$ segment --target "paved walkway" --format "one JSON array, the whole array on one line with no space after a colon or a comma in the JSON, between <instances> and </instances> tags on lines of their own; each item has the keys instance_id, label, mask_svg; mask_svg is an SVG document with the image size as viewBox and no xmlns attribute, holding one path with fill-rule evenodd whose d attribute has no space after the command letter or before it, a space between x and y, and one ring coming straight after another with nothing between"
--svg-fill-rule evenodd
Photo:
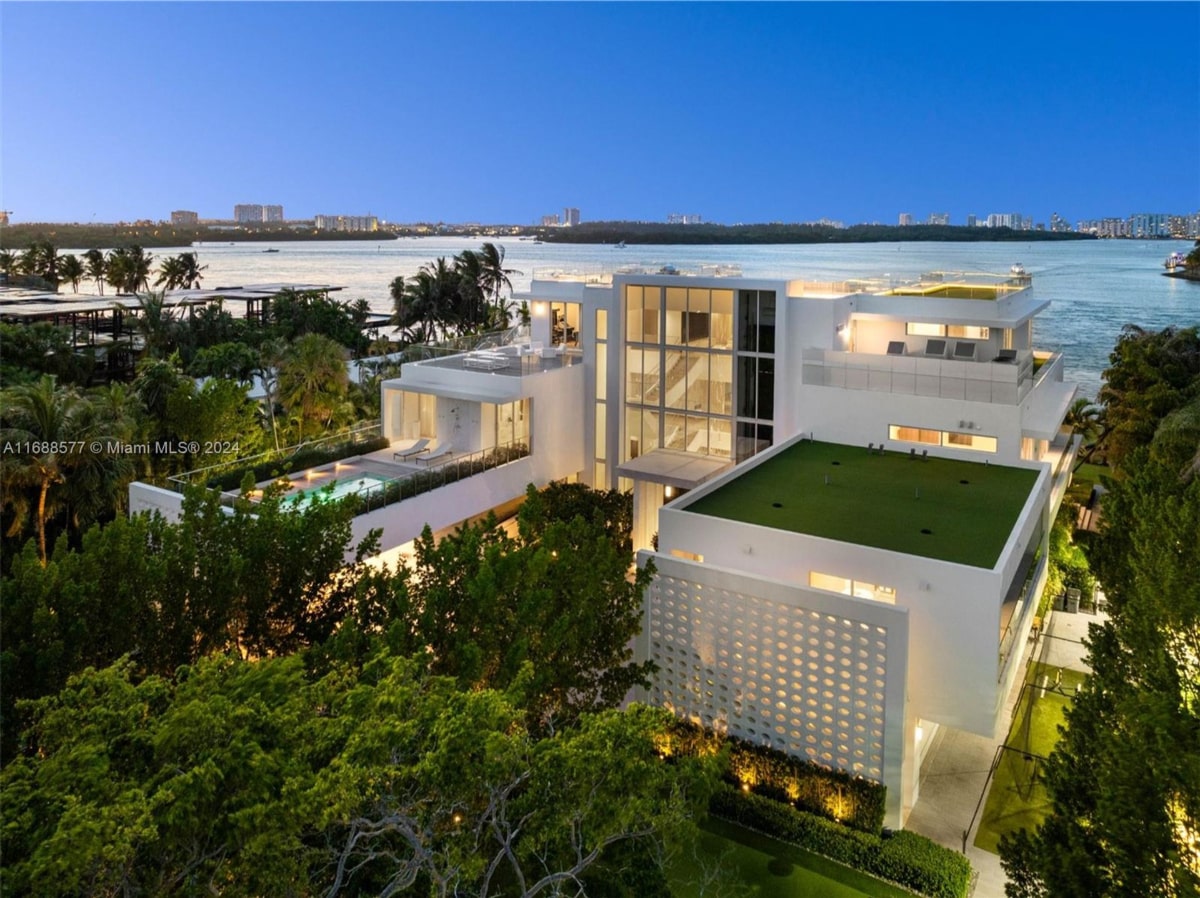
<instances>
[{"instance_id":1,"label":"paved walkway","mask_svg":"<svg viewBox=\"0 0 1200 898\"><path fill-rule=\"evenodd\" d=\"M1024 677L1019 677L1007 698L996 738L987 738L946 727L940 727L923 765L918 801L908 819L906 827L957 851L964 850L964 831L971 824L971 830L966 835L966 855L978 876L974 898L1004 898L1005 877L997 855L976 848L973 844L978 817L971 823L987 780L996 749L1006 738ZM1084 647L1078 643L1086 635L1089 624L1105 619L1105 615L1052 612L1043 636L1036 644L1040 661L1069 669L1088 670L1083 663ZM1032 644L1026 643L1027 653Z\"/></svg>"}]
</instances>

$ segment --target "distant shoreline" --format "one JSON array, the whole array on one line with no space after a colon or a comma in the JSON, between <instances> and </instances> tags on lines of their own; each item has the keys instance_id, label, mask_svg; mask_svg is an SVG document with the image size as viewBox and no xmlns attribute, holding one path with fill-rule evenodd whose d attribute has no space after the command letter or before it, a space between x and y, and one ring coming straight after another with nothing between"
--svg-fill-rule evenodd
<instances>
[{"instance_id":1,"label":"distant shoreline","mask_svg":"<svg viewBox=\"0 0 1200 898\"><path fill-rule=\"evenodd\" d=\"M282 229L262 229L230 230L200 227L183 227L166 224L150 225L108 225L31 223L10 225L0 228L0 249L12 251L25 249L34 242L50 241L56 248L105 249L135 245L147 248L174 247L188 247L195 243L226 245L231 243L318 242L354 240L359 241L393 241L400 235L389 231L363 232L346 232Z\"/></svg>"},{"instance_id":2,"label":"distant shoreline","mask_svg":"<svg viewBox=\"0 0 1200 898\"><path fill-rule=\"evenodd\" d=\"M1200 270L1177 269L1162 272L1163 276L1187 280L1194 282L1200 282Z\"/></svg>"},{"instance_id":3,"label":"distant shoreline","mask_svg":"<svg viewBox=\"0 0 1200 898\"><path fill-rule=\"evenodd\" d=\"M807 244L905 242L1042 242L1098 239L1095 235L1087 234L958 226L920 225L905 226L863 225L841 228L819 225L773 224L723 225L677 225L624 222L594 222L571 227L533 229L536 236L546 243L652 245L726 244L746 245L761 244Z\"/></svg>"}]
</instances>

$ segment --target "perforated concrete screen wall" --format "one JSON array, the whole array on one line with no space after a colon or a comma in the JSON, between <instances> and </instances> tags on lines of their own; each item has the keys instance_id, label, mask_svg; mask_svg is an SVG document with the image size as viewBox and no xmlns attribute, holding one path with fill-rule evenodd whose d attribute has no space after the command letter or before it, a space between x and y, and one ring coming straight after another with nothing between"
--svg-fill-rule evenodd
<instances>
[{"instance_id":1,"label":"perforated concrete screen wall","mask_svg":"<svg viewBox=\"0 0 1200 898\"><path fill-rule=\"evenodd\" d=\"M645 646L660 669L649 693L650 701L705 726L817 762L882 781L899 797L904 725L904 687L907 653L907 618L903 611L892 606L823 594L789 584L760 579L675 558L655 557L658 575L647 593Z\"/></svg>"}]
</instances>

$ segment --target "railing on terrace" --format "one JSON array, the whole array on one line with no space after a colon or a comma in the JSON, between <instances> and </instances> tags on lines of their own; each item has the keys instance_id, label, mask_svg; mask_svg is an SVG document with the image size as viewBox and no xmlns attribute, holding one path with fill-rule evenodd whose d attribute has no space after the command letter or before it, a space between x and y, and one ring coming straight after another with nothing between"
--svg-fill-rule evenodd
<instances>
[{"instance_id":1,"label":"railing on terrace","mask_svg":"<svg viewBox=\"0 0 1200 898\"><path fill-rule=\"evenodd\" d=\"M269 472L255 478L256 482L269 478L273 471L283 474L322 463L326 463L358 455L369 444L382 438L381 421L375 420L310 441L237 459L232 461L191 470L168 478L166 487L181 494L188 485L208 484L217 479L269 467Z\"/></svg>"},{"instance_id":2,"label":"railing on terrace","mask_svg":"<svg viewBox=\"0 0 1200 898\"><path fill-rule=\"evenodd\" d=\"M865 353L805 348L803 352L802 382L807 385L956 399L1012 405L1021 402L1033 386L1031 352L1020 353L1015 364Z\"/></svg>"},{"instance_id":3,"label":"railing on terrace","mask_svg":"<svg viewBox=\"0 0 1200 898\"><path fill-rule=\"evenodd\" d=\"M578 265L570 268L552 267L533 268L532 277L533 281L553 281L605 285L611 284L615 275L662 275L717 278L742 276L742 269L739 265L701 262L679 267L669 263L638 262L630 264L610 265Z\"/></svg>"},{"instance_id":4,"label":"railing on terrace","mask_svg":"<svg viewBox=\"0 0 1200 898\"><path fill-rule=\"evenodd\" d=\"M380 482L353 494L359 506L355 514L365 514L481 473L516 461L530 455L529 443L521 440L513 440L456 457L436 466L408 473ZM237 500L240 494L227 492L222 495L222 503L228 505ZM319 495L321 487L313 491Z\"/></svg>"},{"instance_id":5,"label":"railing on terrace","mask_svg":"<svg viewBox=\"0 0 1200 898\"><path fill-rule=\"evenodd\" d=\"M1039 555L1031 566L1015 602L1015 606L1000 637L998 657L999 665L998 683L1003 680L1008 660L1014 646L1017 632L1021 629L1031 591L1042 578L1048 563L1048 554L1039 550Z\"/></svg>"}]
</instances>

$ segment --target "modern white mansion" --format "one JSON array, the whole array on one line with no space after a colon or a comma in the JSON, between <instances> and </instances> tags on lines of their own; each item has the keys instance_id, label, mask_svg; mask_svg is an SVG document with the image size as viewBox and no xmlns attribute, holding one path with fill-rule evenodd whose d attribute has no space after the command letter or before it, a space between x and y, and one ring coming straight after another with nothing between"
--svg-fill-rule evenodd
<instances>
[{"instance_id":1,"label":"modern white mansion","mask_svg":"<svg viewBox=\"0 0 1200 898\"><path fill-rule=\"evenodd\" d=\"M685 272L669 269L611 274L535 273L529 292L513 297L530 305L530 332L510 345L411 362L383 386L382 429L392 448L342 464L372 481L407 475L501 447L518 447L509 461L355 518L356 534L382 527L384 548L397 553L428 523L436 532L519 500L528 484L564 479L633 490L637 561L656 565L637 650L661 670L645 699L712 727L887 784L887 826L901 827L918 795L921 761L937 726L992 736L1014 677L1045 579L1047 535L1069 479L1077 444L1061 426L1076 389L1063 382L1062 357L1034 349L1033 320L1049 303L1035 298L1029 276L931 274L912 284L749 279L718 269ZM134 508L164 505L149 492L132 497Z\"/></svg>"}]
</instances>

